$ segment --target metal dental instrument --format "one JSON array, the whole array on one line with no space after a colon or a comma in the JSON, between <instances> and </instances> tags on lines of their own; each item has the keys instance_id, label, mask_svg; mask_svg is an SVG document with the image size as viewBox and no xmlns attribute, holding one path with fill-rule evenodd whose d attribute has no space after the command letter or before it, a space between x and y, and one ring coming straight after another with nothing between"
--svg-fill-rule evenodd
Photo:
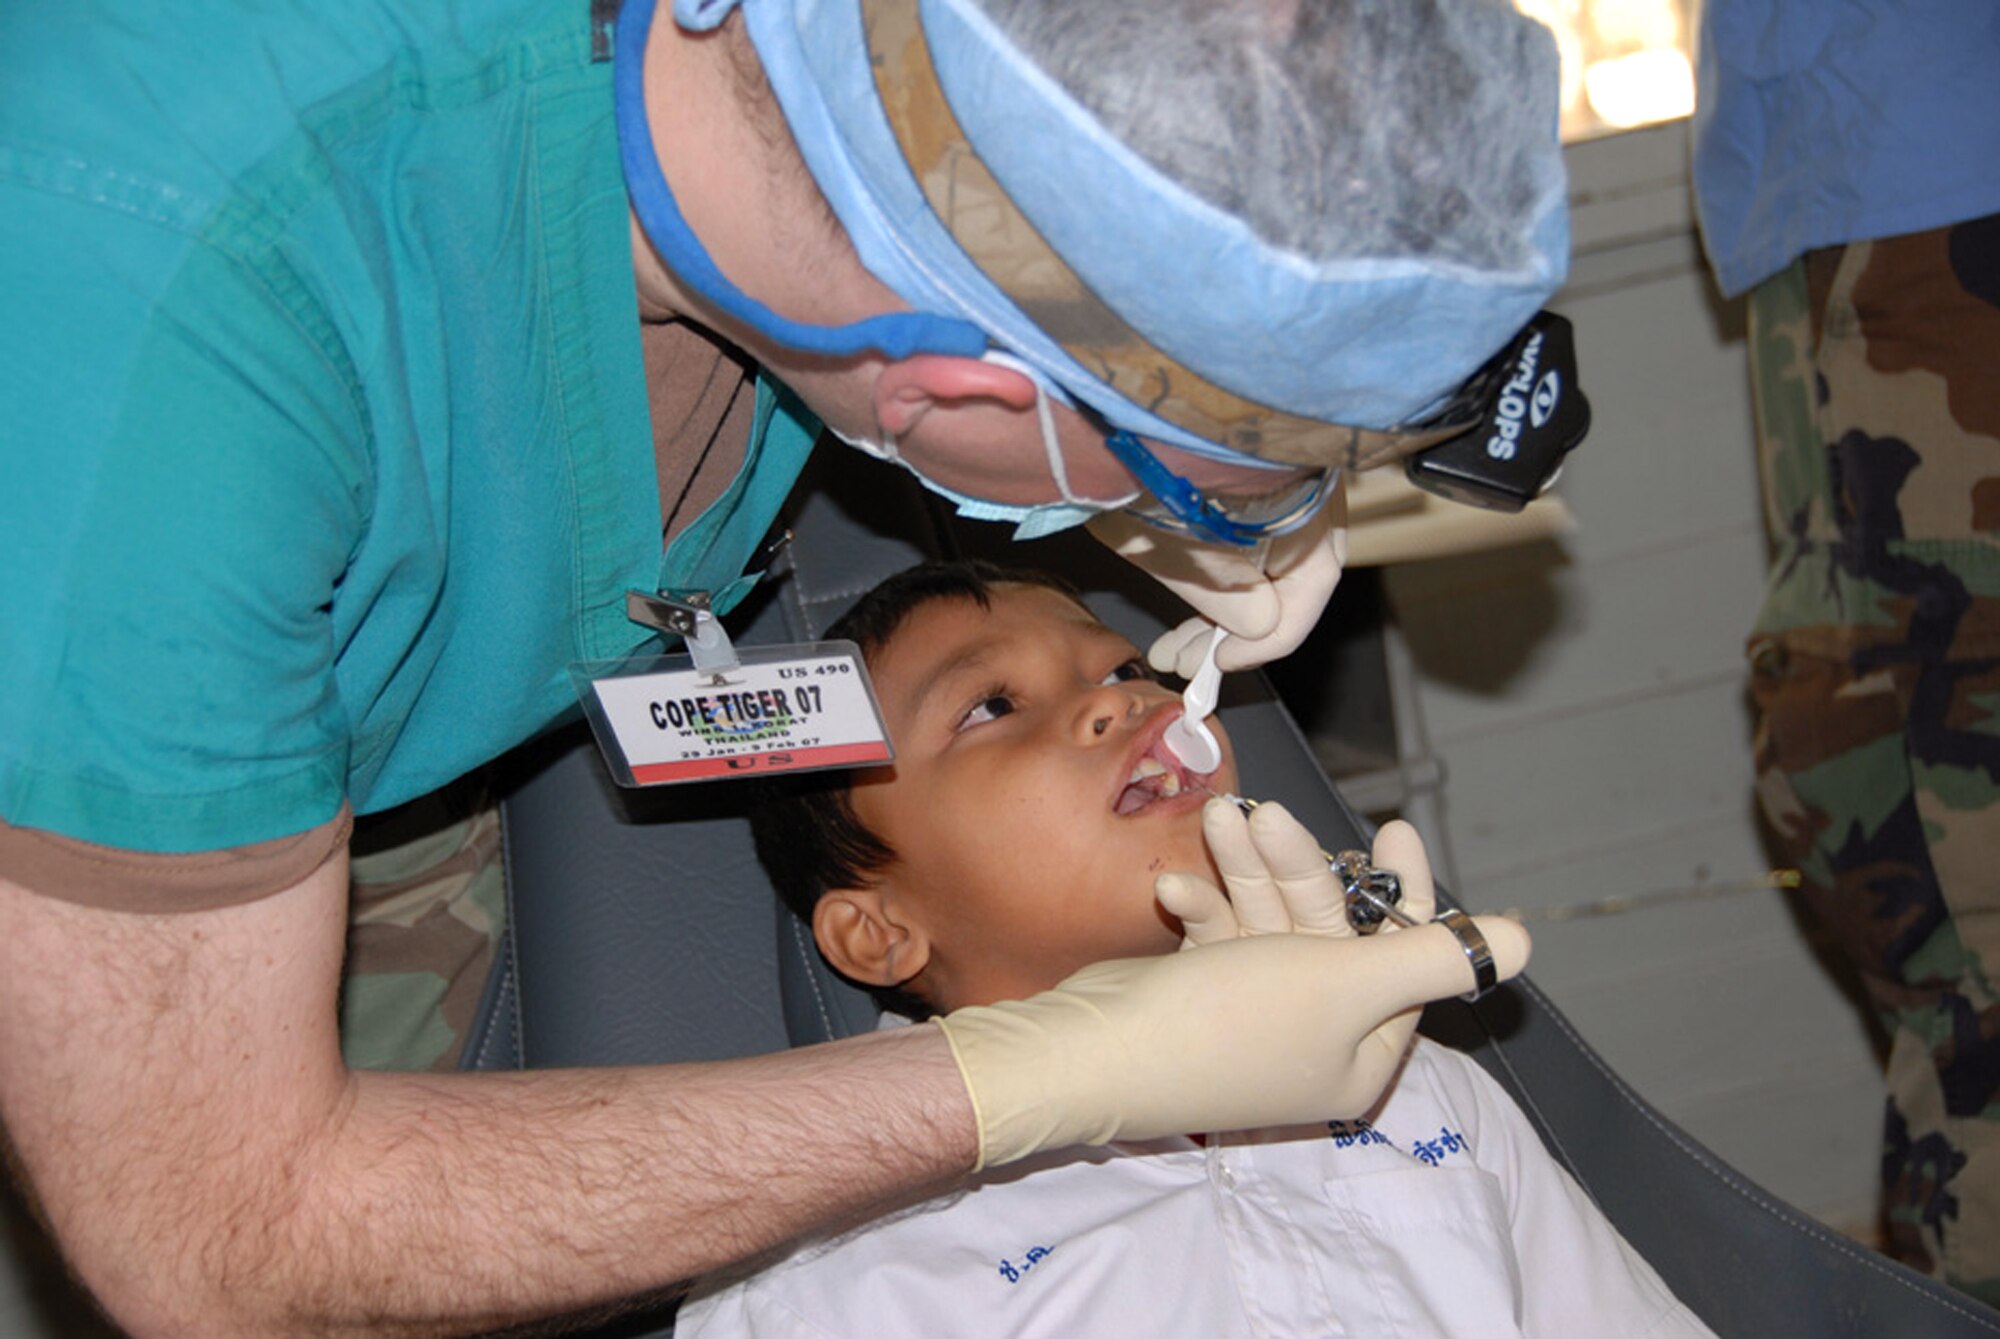
<instances>
[{"instance_id":1,"label":"metal dental instrument","mask_svg":"<svg viewBox=\"0 0 2000 1339\"><path fill-rule=\"evenodd\" d=\"M1348 850L1330 857L1320 852L1341 882L1347 897L1349 920L1361 934L1372 932L1385 918L1405 927L1413 926L1418 923L1401 910L1402 889L1399 876L1393 871L1373 866L1365 852Z\"/></svg>"},{"instance_id":2,"label":"metal dental instrument","mask_svg":"<svg viewBox=\"0 0 2000 1339\"><path fill-rule=\"evenodd\" d=\"M1318 854L1328 862L1329 869L1340 879L1346 899L1347 919L1359 934L1373 933L1386 918L1405 928L1421 924L1399 909L1402 893L1399 877L1392 871L1373 866L1367 854L1354 849L1330 856L1322 848ZM1470 916L1455 908L1439 912L1430 923L1441 925L1454 936L1474 973L1474 988L1459 998L1474 1003L1497 986L1497 970L1489 944ZM1247 815L1260 803L1232 793L1219 796L1239 807Z\"/></svg>"},{"instance_id":3,"label":"metal dental instrument","mask_svg":"<svg viewBox=\"0 0 2000 1339\"><path fill-rule=\"evenodd\" d=\"M1229 634L1218 625L1213 630L1201 665L1183 693L1184 713L1168 725L1161 742L1173 756L1193 771L1204 774L1213 773L1222 763L1222 750L1206 718L1213 713L1218 698L1221 673L1216 663L1217 648Z\"/></svg>"},{"instance_id":4,"label":"metal dental instrument","mask_svg":"<svg viewBox=\"0 0 2000 1339\"><path fill-rule=\"evenodd\" d=\"M1321 849L1319 854L1340 881L1346 896L1348 920L1360 934L1373 933L1386 918L1405 928L1420 924L1400 909L1402 891L1399 877L1392 871L1372 866L1366 853L1351 850L1332 855ZM1233 794L1220 794L1219 798L1234 804L1248 816L1261 802Z\"/></svg>"}]
</instances>

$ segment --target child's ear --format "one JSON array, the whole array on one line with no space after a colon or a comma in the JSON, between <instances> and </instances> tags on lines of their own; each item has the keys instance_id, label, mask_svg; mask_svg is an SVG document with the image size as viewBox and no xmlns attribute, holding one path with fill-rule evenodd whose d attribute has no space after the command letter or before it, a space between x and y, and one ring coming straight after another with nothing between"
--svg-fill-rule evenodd
<instances>
[{"instance_id":1,"label":"child's ear","mask_svg":"<svg viewBox=\"0 0 2000 1339\"><path fill-rule=\"evenodd\" d=\"M881 987L903 986L922 972L930 960L930 941L922 928L894 912L892 900L879 888L827 891L815 906L812 926L815 940L829 963L845 976L864 984Z\"/></svg>"}]
</instances>

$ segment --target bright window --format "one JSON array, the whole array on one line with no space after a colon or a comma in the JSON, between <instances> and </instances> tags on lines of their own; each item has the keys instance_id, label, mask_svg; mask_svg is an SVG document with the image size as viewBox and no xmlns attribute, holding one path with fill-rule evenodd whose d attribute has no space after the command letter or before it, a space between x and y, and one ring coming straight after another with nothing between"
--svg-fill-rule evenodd
<instances>
[{"instance_id":1,"label":"bright window","mask_svg":"<svg viewBox=\"0 0 2000 1339\"><path fill-rule=\"evenodd\" d=\"M1562 97L1561 136L1568 143L1689 115L1695 106L1692 58L1699 0L1515 0L1516 8L1546 25L1555 34L1561 59Z\"/></svg>"}]
</instances>

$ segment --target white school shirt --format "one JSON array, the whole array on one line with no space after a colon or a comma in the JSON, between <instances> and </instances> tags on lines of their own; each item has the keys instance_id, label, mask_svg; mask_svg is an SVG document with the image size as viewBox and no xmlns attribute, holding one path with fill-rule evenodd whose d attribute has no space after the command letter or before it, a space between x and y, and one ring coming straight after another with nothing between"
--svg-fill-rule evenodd
<instances>
[{"instance_id":1,"label":"white school shirt","mask_svg":"<svg viewBox=\"0 0 2000 1339\"><path fill-rule=\"evenodd\" d=\"M830 1240L811 1243L742 1282L699 1288L680 1314L676 1339L738 1335L935 1339L944 1336L1430 1336L1710 1336L1551 1157L1510 1097L1469 1058L1420 1038L1376 1119L1308 1127L1060 1152L983 1174L960 1190Z\"/></svg>"}]
</instances>

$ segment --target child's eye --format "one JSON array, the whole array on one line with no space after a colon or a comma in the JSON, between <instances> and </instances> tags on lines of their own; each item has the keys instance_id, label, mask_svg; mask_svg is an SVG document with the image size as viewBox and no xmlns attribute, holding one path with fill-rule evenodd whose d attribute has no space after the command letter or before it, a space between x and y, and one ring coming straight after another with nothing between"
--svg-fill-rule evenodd
<instances>
[{"instance_id":1,"label":"child's eye","mask_svg":"<svg viewBox=\"0 0 2000 1339\"><path fill-rule=\"evenodd\" d=\"M1141 657L1135 657L1121 664L1104 677L1105 684L1137 680L1153 681L1156 677L1147 662Z\"/></svg>"},{"instance_id":2,"label":"child's eye","mask_svg":"<svg viewBox=\"0 0 2000 1339\"><path fill-rule=\"evenodd\" d=\"M961 732L969 728L986 723L1012 713L1015 709L1015 703L1004 689L993 689L983 694L959 720L954 728L954 732Z\"/></svg>"}]
</instances>

